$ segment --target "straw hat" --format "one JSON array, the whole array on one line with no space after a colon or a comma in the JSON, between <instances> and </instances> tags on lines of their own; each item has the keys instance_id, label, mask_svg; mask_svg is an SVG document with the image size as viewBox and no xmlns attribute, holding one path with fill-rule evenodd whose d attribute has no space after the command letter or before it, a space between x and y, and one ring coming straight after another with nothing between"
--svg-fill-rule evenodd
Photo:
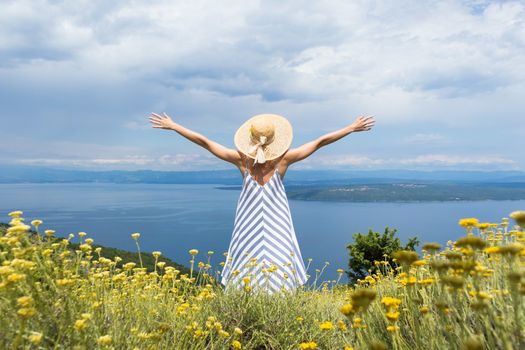
<instances>
[{"instance_id":1,"label":"straw hat","mask_svg":"<svg viewBox=\"0 0 525 350\"><path fill-rule=\"evenodd\" d=\"M290 147L293 136L292 125L285 117L273 114L259 114L250 118L241 125L236 132L234 137L234 141L236 148L254 160L254 164L259 163L264 163L268 160L272 160L282 155Z\"/></svg>"}]
</instances>

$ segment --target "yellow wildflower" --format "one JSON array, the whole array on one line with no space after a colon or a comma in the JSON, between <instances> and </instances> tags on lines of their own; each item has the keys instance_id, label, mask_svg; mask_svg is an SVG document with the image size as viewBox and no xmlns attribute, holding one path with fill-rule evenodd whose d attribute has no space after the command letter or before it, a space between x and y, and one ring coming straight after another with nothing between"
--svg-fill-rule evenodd
<instances>
[{"instance_id":1,"label":"yellow wildflower","mask_svg":"<svg viewBox=\"0 0 525 350\"><path fill-rule=\"evenodd\" d=\"M490 227L490 223L480 223L478 225L477 223L477 227L481 230L484 230Z\"/></svg>"},{"instance_id":2,"label":"yellow wildflower","mask_svg":"<svg viewBox=\"0 0 525 350\"><path fill-rule=\"evenodd\" d=\"M345 304L341 306L340 311L342 314L347 315L352 314L354 312L352 304Z\"/></svg>"},{"instance_id":3,"label":"yellow wildflower","mask_svg":"<svg viewBox=\"0 0 525 350\"><path fill-rule=\"evenodd\" d=\"M397 309L399 306L401 302L401 300L397 298L389 297L383 297L381 301L381 303L385 305L385 307L389 308L393 308Z\"/></svg>"},{"instance_id":4,"label":"yellow wildflower","mask_svg":"<svg viewBox=\"0 0 525 350\"><path fill-rule=\"evenodd\" d=\"M424 260L417 260L413 262L412 265L418 267L418 266L422 266L426 265L426 261Z\"/></svg>"},{"instance_id":5,"label":"yellow wildflower","mask_svg":"<svg viewBox=\"0 0 525 350\"><path fill-rule=\"evenodd\" d=\"M477 297L480 299L490 299L492 297L489 293L482 291L481 291L477 293Z\"/></svg>"},{"instance_id":6,"label":"yellow wildflower","mask_svg":"<svg viewBox=\"0 0 525 350\"><path fill-rule=\"evenodd\" d=\"M198 254L198 250L196 249L191 249L190 251L189 249L189 254L190 254L194 256Z\"/></svg>"},{"instance_id":7,"label":"yellow wildflower","mask_svg":"<svg viewBox=\"0 0 525 350\"><path fill-rule=\"evenodd\" d=\"M390 325L388 326L387 327L387 331L392 332L394 332L400 329L397 325Z\"/></svg>"},{"instance_id":8,"label":"yellow wildflower","mask_svg":"<svg viewBox=\"0 0 525 350\"><path fill-rule=\"evenodd\" d=\"M105 336L100 336L98 339L98 343L103 346L106 346L111 344L112 342L112 337L109 335L103 335Z\"/></svg>"},{"instance_id":9,"label":"yellow wildflower","mask_svg":"<svg viewBox=\"0 0 525 350\"><path fill-rule=\"evenodd\" d=\"M321 322L320 327L319 325L320 329L324 331L331 330L335 327L333 325L331 321L326 321L322 323Z\"/></svg>"},{"instance_id":10,"label":"yellow wildflower","mask_svg":"<svg viewBox=\"0 0 525 350\"><path fill-rule=\"evenodd\" d=\"M37 228L43 223L42 220L34 220L30 222L32 223L31 224L36 228Z\"/></svg>"},{"instance_id":11,"label":"yellow wildflower","mask_svg":"<svg viewBox=\"0 0 525 350\"><path fill-rule=\"evenodd\" d=\"M487 248L486 249L485 247L484 252L490 255L495 254L501 253L500 252L500 247L498 246L492 246Z\"/></svg>"},{"instance_id":12,"label":"yellow wildflower","mask_svg":"<svg viewBox=\"0 0 525 350\"><path fill-rule=\"evenodd\" d=\"M79 331L85 329L86 325L86 319L83 318L83 319L76 320L74 324L74 328Z\"/></svg>"},{"instance_id":13,"label":"yellow wildflower","mask_svg":"<svg viewBox=\"0 0 525 350\"><path fill-rule=\"evenodd\" d=\"M415 251L407 250L401 250L394 252L392 255L396 260L402 262L400 263L405 264L409 265L418 260L418 255Z\"/></svg>"},{"instance_id":14,"label":"yellow wildflower","mask_svg":"<svg viewBox=\"0 0 525 350\"><path fill-rule=\"evenodd\" d=\"M421 285L429 285L433 283L434 281L434 279L432 278L425 278L427 279L423 279L417 282Z\"/></svg>"},{"instance_id":15,"label":"yellow wildflower","mask_svg":"<svg viewBox=\"0 0 525 350\"><path fill-rule=\"evenodd\" d=\"M400 312L396 311L391 311L393 312L388 312L385 314L388 320L392 321L396 321L399 318Z\"/></svg>"},{"instance_id":16,"label":"yellow wildflower","mask_svg":"<svg viewBox=\"0 0 525 350\"><path fill-rule=\"evenodd\" d=\"M8 275L14 272L15 271L12 267L8 266L0 266L0 275Z\"/></svg>"},{"instance_id":17,"label":"yellow wildflower","mask_svg":"<svg viewBox=\"0 0 525 350\"><path fill-rule=\"evenodd\" d=\"M303 342L299 344L300 349L306 350L315 349L317 348L317 343L316 343L312 341L308 342Z\"/></svg>"},{"instance_id":18,"label":"yellow wildflower","mask_svg":"<svg viewBox=\"0 0 525 350\"><path fill-rule=\"evenodd\" d=\"M466 237L462 237L456 241L455 246L463 248L469 247L473 249L482 249L486 247L487 243L484 239L476 236L464 236Z\"/></svg>"},{"instance_id":19,"label":"yellow wildflower","mask_svg":"<svg viewBox=\"0 0 525 350\"><path fill-rule=\"evenodd\" d=\"M474 226L478 224L479 222L480 221L476 218L464 218L459 220L459 225L465 228L469 228Z\"/></svg>"},{"instance_id":20,"label":"yellow wildflower","mask_svg":"<svg viewBox=\"0 0 525 350\"><path fill-rule=\"evenodd\" d=\"M30 230L30 226L23 224L17 224L13 226L12 226L7 229L7 232L10 234L24 233Z\"/></svg>"},{"instance_id":21,"label":"yellow wildflower","mask_svg":"<svg viewBox=\"0 0 525 350\"><path fill-rule=\"evenodd\" d=\"M71 279L67 279L68 278L64 279L60 279L56 280L57 285L61 287L64 286L72 285L75 282Z\"/></svg>"},{"instance_id":22,"label":"yellow wildflower","mask_svg":"<svg viewBox=\"0 0 525 350\"><path fill-rule=\"evenodd\" d=\"M33 305L33 299L29 296L22 296L17 299L17 304L22 307L29 307Z\"/></svg>"},{"instance_id":23,"label":"yellow wildflower","mask_svg":"<svg viewBox=\"0 0 525 350\"><path fill-rule=\"evenodd\" d=\"M7 280L10 282L17 282L25 279L26 277L26 275L18 273L13 273L9 275L8 274Z\"/></svg>"},{"instance_id":24,"label":"yellow wildflower","mask_svg":"<svg viewBox=\"0 0 525 350\"><path fill-rule=\"evenodd\" d=\"M29 341L34 345L38 345L41 341L43 336L42 333L35 332L31 332L33 333L29 336Z\"/></svg>"},{"instance_id":25,"label":"yellow wildflower","mask_svg":"<svg viewBox=\"0 0 525 350\"><path fill-rule=\"evenodd\" d=\"M508 215L518 223L518 225L523 226L521 227L525 226L525 211L515 211L511 213Z\"/></svg>"},{"instance_id":26,"label":"yellow wildflower","mask_svg":"<svg viewBox=\"0 0 525 350\"><path fill-rule=\"evenodd\" d=\"M419 311L424 314L428 313L429 312L429 308L427 306L423 306L419 308Z\"/></svg>"},{"instance_id":27,"label":"yellow wildflower","mask_svg":"<svg viewBox=\"0 0 525 350\"><path fill-rule=\"evenodd\" d=\"M15 211L13 211L8 214L8 216L15 218L19 218L22 214L23 216L23 212L19 210Z\"/></svg>"},{"instance_id":28,"label":"yellow wildflower","mask_svg":"<svg viewBox=\"0 0 525 350\"><path fill-rule=\"evenodd\" d=\"M19 309L17 312L19 315L25 318L26 318L30 317L36 314L36 309L32 307L26 307Z\"/></svg>"},{"instance_id":29,"label":"yellow wildflower","mask_svg":"<svg viewBox=\"0 0 525 350\"><path fill-rule=\"evenodd\" d=\"M441 249L441 244L434 242L429 242L431 243L427 243L423 244L423 248L424 250L428 250L429 252L433 252L437 251Z\"/></svg>"},{"instance_id":30,"label":"yellow wildflower","mask_svg":"<svg viewBox=\"0 0 525 350\"><path fill-rule=\"evenodd\" d=\"M123 267L124 270L129 270L133 269L136 265L137 264L133 262L129 262L123 265Z\"/></svg>"}]
</instances>

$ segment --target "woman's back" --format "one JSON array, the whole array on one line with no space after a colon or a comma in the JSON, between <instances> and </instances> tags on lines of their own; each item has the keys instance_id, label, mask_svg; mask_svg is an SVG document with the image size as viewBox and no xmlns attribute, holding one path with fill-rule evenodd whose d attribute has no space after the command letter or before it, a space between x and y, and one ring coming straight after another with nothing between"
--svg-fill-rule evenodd
<instances>
[{"instance_id":1,"label":"woman's back","mask_svg":"<svg viewBox=\"0 0 525 350\"><path fill-rule=\"evenodd\" d=\"M233 231L227 257L222 273L221 283L228 289L232 287L241 288L248 282L249 288L266 290L270 294L282 289L292 290L307 281L306 271L295 233L284 185L278 168L279 162L277 161L268 180L262 185L256 181L249 171L248 162L245 163L243 186L238 200Z\"/></svg>"}]
</instances>

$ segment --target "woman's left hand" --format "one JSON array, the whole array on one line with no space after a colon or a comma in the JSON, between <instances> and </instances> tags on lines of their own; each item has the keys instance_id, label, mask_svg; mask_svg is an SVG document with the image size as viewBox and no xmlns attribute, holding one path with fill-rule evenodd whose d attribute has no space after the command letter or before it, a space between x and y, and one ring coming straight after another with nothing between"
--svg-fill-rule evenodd
<instances>
[{"instance_id":1,"label":"woman's left hand","mask_svg":"<svg viewBox=\"0 0 525 350\"><path fill-rule=\"evenodd\" d=\"M359 116L354 122L351 126L353 131L355 132L366 131L370 130L374 125L375 121L373 120L373 116Z\"/></svg>"}]
</instances>

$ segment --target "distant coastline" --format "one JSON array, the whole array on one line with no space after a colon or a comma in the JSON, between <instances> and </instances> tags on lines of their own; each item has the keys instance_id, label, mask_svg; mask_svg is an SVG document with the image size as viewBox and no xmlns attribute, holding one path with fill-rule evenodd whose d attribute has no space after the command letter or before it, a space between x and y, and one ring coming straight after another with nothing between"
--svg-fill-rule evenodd
<instances>
[{"instance_id":1,"label":"distant coastline","mask_svg":"<svg viewBox=\"0 0 525 350\"><path fill-rule=\"evenodd\" d=\"M525 200L525 171L478 171L456 170L424 171L398 169L398 170L300 170L289 169L285 175L284 182L288 198L292 200L341 202L417 202L440 201L515 200ZM241 190L242 178L237 169L197 171L158 171L148 170L126 171L116 170L106 171L73 170L47 167L0 165L0 184L47 183L104 183L127 184L205 184L214 185L216 189L227 190Z\"/></svg>"},{"instance_id":2,"label":"distant coastline","mask_svg":"<svg viewBox=\"0 0 525 350\"><path fill-rule=\"evenodd\" d=\"M347 185L343 186L338 185L310 186L287 186L286 190L288 198L293 200L344 202L402 202L457 201L502 200L525 200L525 183L452 183L419 183L378 183ZM218 186L214 188L225 190L239 190L240 186Z\"/></svg>"},{"instance_id":3,"label":"distant coastline","mask_svg":"<svg viewBox=\"0 0 525 350\"><path fill-rule=\"evenodd\" d=\"M121 170L87 170L67 169L43 166L0 164L0 183L68 183L91 182L124 183L201 184L242 185L242 178L238 169L191 171ZM292 167L286 172L284 180L286 185L300 185L331 184L336 185L354 183L366 184L375 183L424 182L445 181L460 182L525 183L525 171L508 170L502 171L452 170L436 170L432 171L397 169L369 170L297 170Z\"/></svg>"}]
</instances>

